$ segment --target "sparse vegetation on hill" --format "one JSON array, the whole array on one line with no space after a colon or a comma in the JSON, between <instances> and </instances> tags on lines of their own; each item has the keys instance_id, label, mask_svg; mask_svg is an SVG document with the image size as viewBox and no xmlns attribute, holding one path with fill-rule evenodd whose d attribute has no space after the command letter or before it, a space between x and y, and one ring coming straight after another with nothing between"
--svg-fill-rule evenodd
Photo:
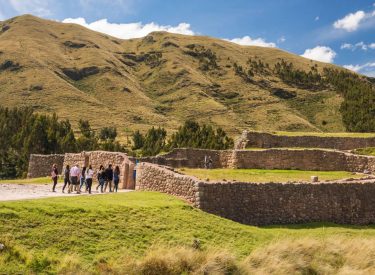
<instances>
[{"instance_id":1,"label":"sparse vegetation on hill","mask_svg":"<svg viewBox=\"0 0 375 275\"><path fill-rule=\"evenodd\" d=\"M14 202L0 202L0 242L6 246L0 253L0 273L11 274L29 273L96 274L110 273L115 274L259 274L278 272L284 274L335 274L347 271L351 273L359 272L371 274L374 270L373 258L375 230L373 226L365 227L341 227L331 224L313 224L259 228L240 224L197 210L178 199L163 194L148 192L132 192L112 195L54 198Z\"/></svg>"},{"instance_id":2,"label":"sparse vegetation on hill","mask_svg":"<svg viewBox=\"0 0 375 275\"><path fill-rule=\"evenodd\" d=\"M79 119L89 120L94 129L106 127L108 119L116 127L119 138L123 140L128 133L123 129L138 130L144 134L153 126L175 131L187 118L222 128L233 137L245 129L297 131L344 131L345 127L350 131L373 131L373 123L371 101L374 93L369 90L371 84L362 77L332 65L313 61L273 48L245 47L214 38L195 36L186 36L161 32L152 33L145 38L122 40L94 32L77 25L59 23L27 15L14 18L0 23L2 31L0 35L0 105L10 107L30 106L38 113L56 113L60 117L71 121L73 129L77 130ZM331 79L326 86L322 78L328 78L324 72L332 72L342 85Z\"/></svg>"}]
</instances>

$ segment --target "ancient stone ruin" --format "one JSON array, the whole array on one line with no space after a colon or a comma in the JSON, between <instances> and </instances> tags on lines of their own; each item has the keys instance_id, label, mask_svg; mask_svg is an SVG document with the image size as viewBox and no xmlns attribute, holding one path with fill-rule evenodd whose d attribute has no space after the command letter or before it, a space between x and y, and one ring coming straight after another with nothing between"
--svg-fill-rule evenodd
<instances>
[{"instance_id":1,"label":"ancient stone ruin","mask_svg":"<svg viewBox=\"0 0 375 275\"><path fill-rule=\"evenodd\" d=\"M375 179L327 182L261 183L237 182L224 181L220 182L208 182L173 171L176 167L203 168L204 156L210 156L213 161L213 168L232 168L289 169L325 171L375 172L375 157L358 155L345 151L338 151L368 146L375 146L375 139L348 138L294 137L277 136L263 133L253 133L245 132L236 144L236 148L259 147L266 149L248 150L239 149L229 150L175 149L168 153L154 157L141 158L139 164L135 167L135 160L123 153L118 153L98 151L59 155L31 155L28 173L29 177L48 176L53 163L58 164L58 168L61 172L63 166L77 164L81 167L91 164L96 172L100 165L119 165L121 172L120 188L163 192L180 197L202 210L228 218L242 223L254 225L284 224L314 222L331 222L343 224L375 224ZM309 147L311 148L299 149L272 148L275 147L297 147ZM133 169L136 169L136 182L133 176Z\"/></svg>"},{"instance_id":2,"label":"ancient stone ruin","mask_svg":"<svg viewBox=\"0 0 375 275\"><path fill-rule=\"evenodd\" d=\"M95 172L94 177L94 181L96 181L96 173L101 165L107 167L109 163L115 166L119 166L120 170L120 182L119 187L125 189L135 189L135 183L133 174L135 163L124 153L100 151L90 151L92 152L71 153L67 153L63 155L31 155L30 157L28 173L28 177L32 178L35 177L40 177L49 176L51 172L51 168L54 163L58 165L58 170L61 174L64 166L69 165L71 167L76 164L81 168L84 166L88 167L91 163L93 169Z\"/></svg>"}]
</instances>

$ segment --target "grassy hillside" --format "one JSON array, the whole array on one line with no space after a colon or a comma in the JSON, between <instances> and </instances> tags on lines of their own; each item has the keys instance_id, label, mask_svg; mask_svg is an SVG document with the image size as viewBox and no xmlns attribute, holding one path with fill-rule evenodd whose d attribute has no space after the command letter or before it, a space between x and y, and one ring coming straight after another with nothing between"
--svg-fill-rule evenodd
<instances>
[{"instance_id":1,"label":"grassy hillside","mask_svg":"<svg viewBox=\"0 0 375 275\"><path fill-rule=\"evenodd\" d=\"M374 268L369 256L374 255L375 227L340 227L330 224L315 224L284 227L267 227L261 228L243 225L197 210L177 199L163 194L148 192L134 192L99 196L67 198L54 198L14 202L0 202L0 243L5 244L5 249L0 252L0 273L54 273L58 272L80 274L110 272L123 274L125 269L130 274L179 274L183 271L196 270L198 274L203 274L202 270L209 270L211 275L216 268L226 270L228 274L238 274L239 269L258 271L275 269L305 273L310 269L316 271L335 271L347 268L362 270ZM200 250L192 249L195 239L200 240ZM361 249L360 258L351 255Z\"/></svg>"},{"instance_id":2,"label":"grassy hillside","mask_svg":"<svg viewBox=\"0 0 375 275\"><path fill-rule=\"evenodd\" d=\"M121 136L125 135L127 131L137 129L144 130L153 125L160 125L173 130L187 118L191 118L221 126L233 135L239 133L244 129L296 131L335 131L339 132L344 130L339 109L342 99L341 95L332 88L321 88L309 89L286 83L274 74L270 72L276 63L282 60L293 63L296 69L308 71L311 67L316 65L319 72L328 67L333 68L333 65L312 61L277 49L251 46L243 46L210 37L188 36L159 32L153 33L142 39L121 40L72 24L64 24L27 15L0 22L0 101L2 106L19 106L30 105L40 112L57 112L61 118L69 118L75 127L79 118L89 119L96 129L113 123L117 127ZM246 81L235 72L234 63L247 69L249 59L267 64L270 68L269 72L254 75L251 81Z\"/></svg>"}]
</instances>

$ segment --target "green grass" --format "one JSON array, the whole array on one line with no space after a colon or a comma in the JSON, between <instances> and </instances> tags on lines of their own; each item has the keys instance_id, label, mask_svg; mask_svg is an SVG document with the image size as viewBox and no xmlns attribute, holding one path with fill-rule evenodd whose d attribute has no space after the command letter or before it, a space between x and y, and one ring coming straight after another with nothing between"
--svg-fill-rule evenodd
<instances>
[{"instance_id":1,"label":"green grass","mask_svg":"<svg viewBox=\"0 0 375 275\"><path fill-rule=\"evenodd\" d=\"M0 254L0 273L52 273L61 272L67 263L79 264L80 272L103 272L103 265L118 261L125 256L136 258L143 257L146 252L156 247L191 247L194 239L200 239L203 250L212 249L229 251L242 260L255 249L285 238L298 239L308 237L315 239L329 238L334 239L339 237L347 239L358 237L366 239L375 237L375 227L341 227L331 224L310 224L280 227L276 226L261 228L239 224L201 211L192 207L180 200L167 195L153 192L132 192L98 196L88 196L64 198L54 198L13 202L0 202L0 242L7 246Z\"/></svg>"},{"instance_id":2,"label":"green grass","mask_svg":"<svg viewBox=\"0 0 375 275\"><path fill-rule=\"evenodd\" d=\"M362 155L366 155L375 156L375 147L368 147L366 148L362 148L356 149L355 148L354 153Z\"/></svg>"},{"instance_id":3,"label":"green grass","mask_svg":"<svg viewBox=\"0 0 375 275\"><path fill-rule=\"evenodd\" d=\"M243 182L276 182L299 181L310 181L311 176L318 176L320 181L325 180L334 180L348 178L358 178L362 176L361 174L354 174L350 172L340 171L313 171L291 170L280 170L250 169L193 169L183 168L178 170L181 172L188 175L195 176L203 180L209 179L210 180L233 180Z\"/></svg>"},{"instance_id":4,"label":"green grass","mask_svg":"<svg viewBox=\"0 0 375 275\"><path fill-rule=\"evenodd\" d=\"M296 132L277 131L275 131L277 132L271 132L272 134L284 136L309 136L328 137L357 137L366 138L375 137L375 133L364 133L344 132Z\"/></svg>"},{"instance_id":5,"label":"green grass","mask_svg":"<svg viewBox=\"0 0 375 275\"><path fill-rule=\"evenodd\" d=\"M49 177L42 177L38 178L34 178L28 179L30 178L22 179L12 179L0 180L0 185L1 183L18 184L47 184L52 182L51 178ZM60 180L61 182L61 179Z\"/></svg>"}]
</instances>

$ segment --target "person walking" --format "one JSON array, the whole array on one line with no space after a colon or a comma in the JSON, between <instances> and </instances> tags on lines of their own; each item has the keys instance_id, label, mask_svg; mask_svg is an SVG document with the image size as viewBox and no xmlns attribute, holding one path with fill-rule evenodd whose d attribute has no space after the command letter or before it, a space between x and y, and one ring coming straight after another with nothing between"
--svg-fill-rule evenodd
<instances>
[{"instance_id":1,"label":"person walking","mask_svg":"<svg viewBox=\"0 0 375 275\"><path fill-rule=\"evenodd\" d=\"M51 177L53 182L53 185L52 192L56 192L55 189L57 184L58 178L58 172L57 165L55 164L53 164L51 173Z\"/></svg>"},{"instance_id":2,"label":"person walking","mask_svg":"<svg viewBox=\"0 0 375 275\"><path fill-rule=\"evenodd\" d=\"M109 164L107 170L106 168L105 173L106 181L104 191L106 191L107 187L108 185L109 187L109 192L110 192L114 191L112 189L113 173L112 164Z\"/></svg>"},{"instance_id":3,"label":"person walking","mask_svg":"<svg viewBox=\"0 0 375 275\"><path fill-rule=\"evenodd\" d=\"M88 169L86 171L86 176L85 174L86 181L86 185L87 191L88 191L90 195L91 193L92 183L94 172L91 165L89 165Z\"/></svg>"},{"instance_id":4,"label":"person walking","mask_svg":"<svg viewBox=\"0 0 375 275\"><path fill-rule=\"evenodd\" d=\"M104 166L101 165L97 174L97 178L99 183L96 189L98 190L99 186L101 190L101 193L103 193L103 190L106 179L106 175L105 171Z\"/></svg>"},{"instance_id":5,"label":"person walking","mask_svg":"<svg viewBox=\"0 0 375 275\"><path fill-rule=\"evenodd\" d=\"M78 195L80 193L79 190L79 184L78 179L80 175L80 170L77 164L73 166L70 171L71 183L69 191L69 193L73 192L73 186L75 191L76 190Z\"/></svg>"},{"instance_id":6,"label":"person walking","mask_svg":"<svg viewBox=\"0 0 375 275\"><path fill-rule=\"evenodd\" d=\"M85 192L87 192L86 174L86 168L85 165L82 169L82 171L80 177L80 185L79 190L81 193L82 186L85 185Z\"/></svg>"},{"instance_id":7,"label":"person walking","mask_svg":"<svg viewBox=\"0 0 375 275\"><path fill-rule=\"evenodd\" d=\"M70 167L71 166L67 165L66 166L63 173L64 177L64 184L62 190L63 194L64 192L65 188L68 184L68 191L69 189L71 184L70 177Z\"/></svg>"},{"instance_id":8,"label":"person walking","mask_svg":"<svg viewBox=\"0 0 375 275\"><path fill-rule=\"evenodd\" d=\"M120 173L120 171L119 166L116 166L113 172L113 176L114 188L114 192L118 192L118 188L120 177L119 179Z\"/></svg>"}]
</instances>

